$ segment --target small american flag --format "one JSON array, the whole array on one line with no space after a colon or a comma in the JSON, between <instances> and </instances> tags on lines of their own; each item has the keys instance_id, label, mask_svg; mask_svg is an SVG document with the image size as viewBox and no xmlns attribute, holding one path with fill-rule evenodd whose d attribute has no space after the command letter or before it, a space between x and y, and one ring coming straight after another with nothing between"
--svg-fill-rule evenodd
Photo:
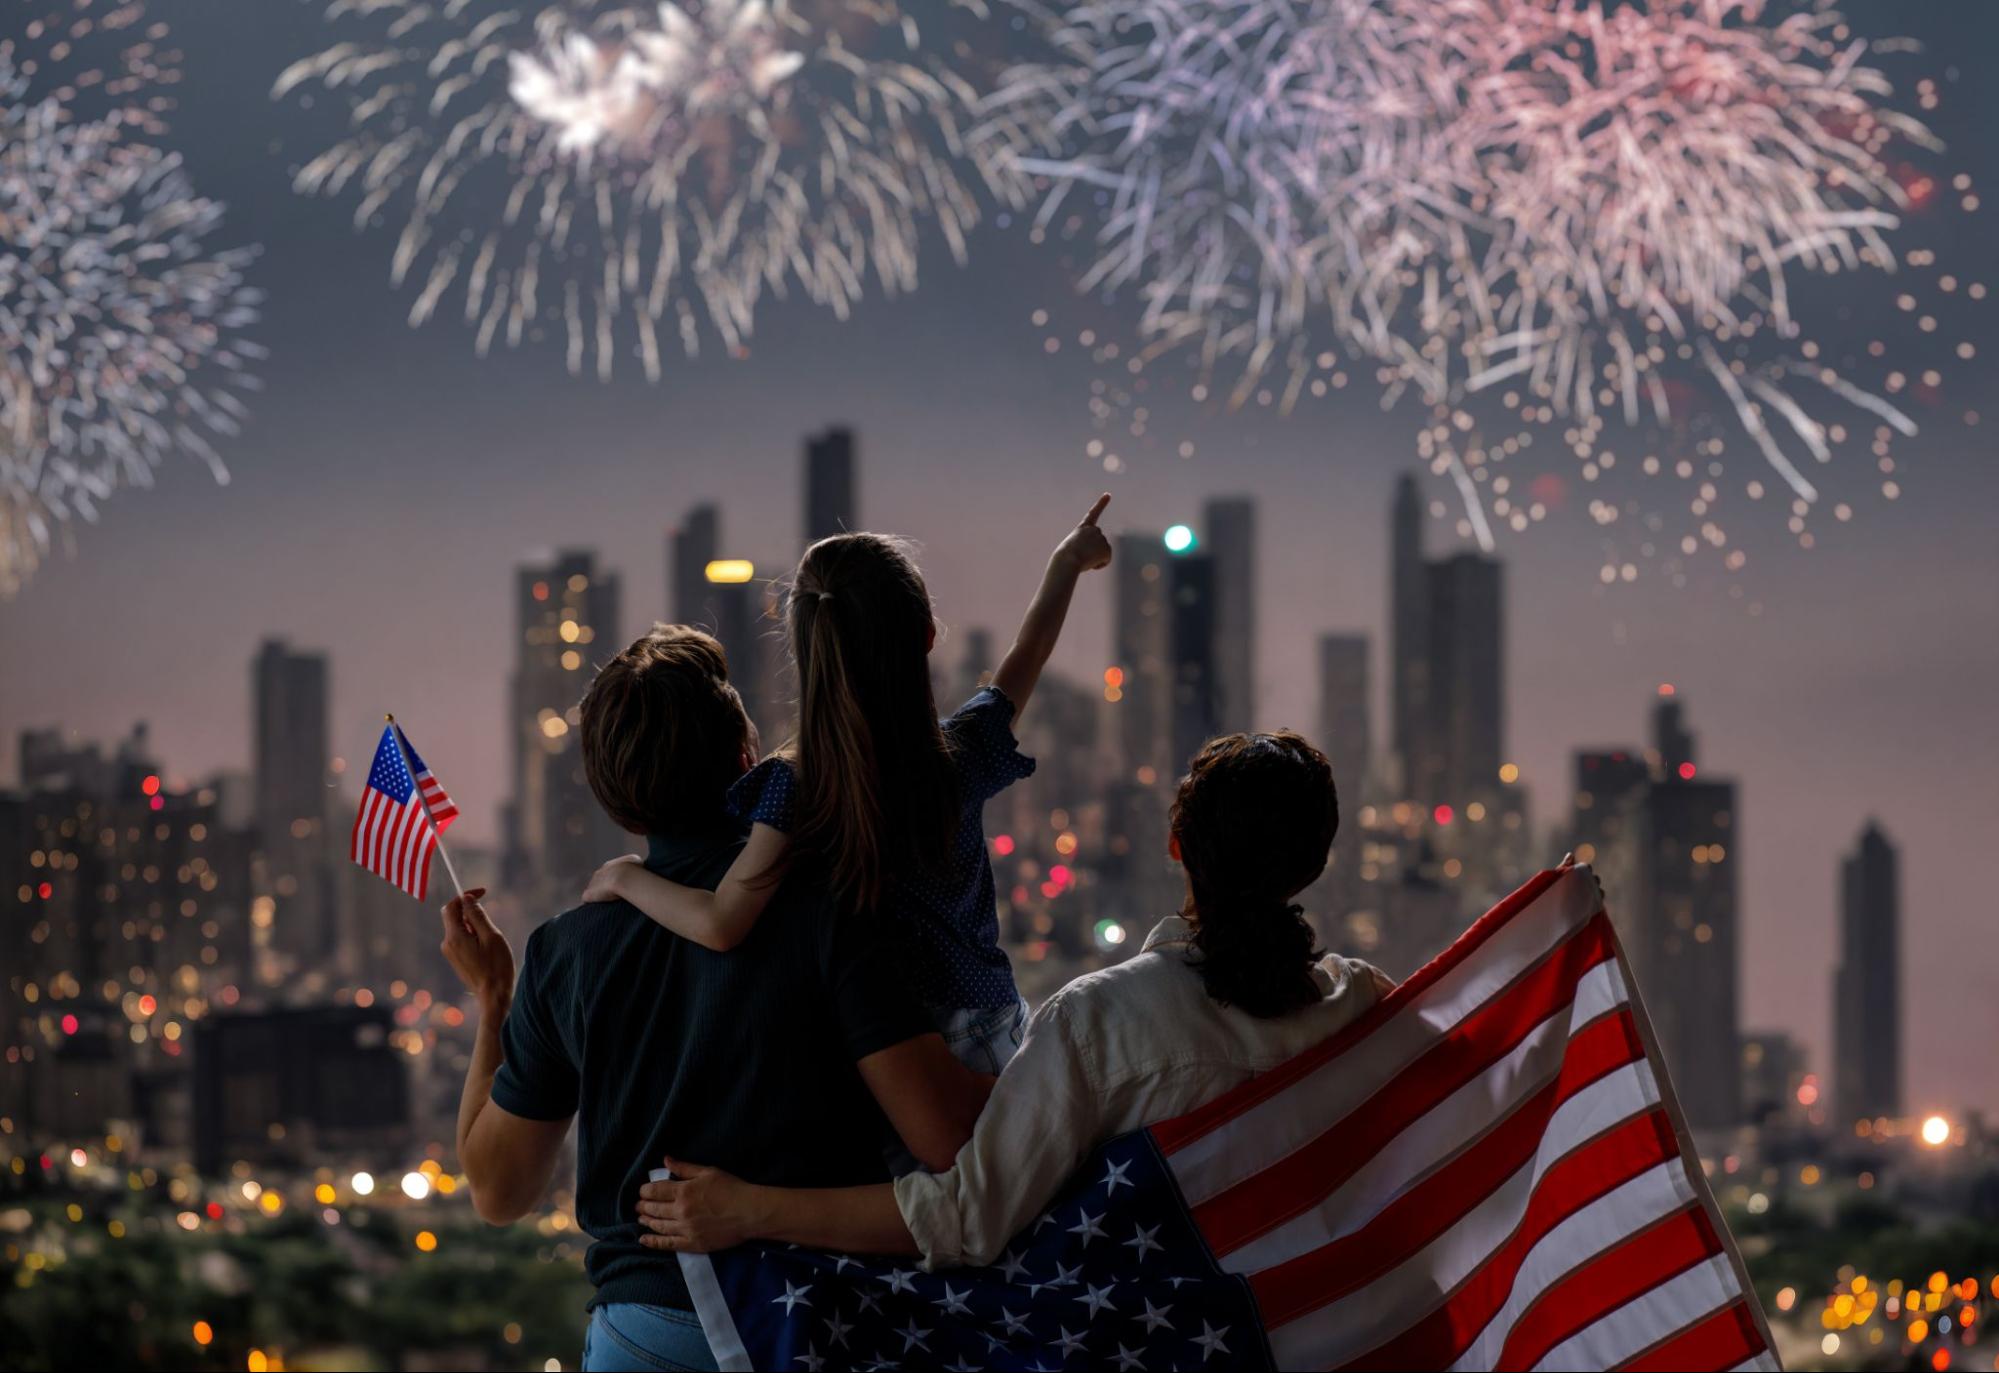
<instances>
[{"instance_id":1,"label":"small american flag","mask_svg":"<svg viewBox=\"0 0 1999 1373\"><path fill-rule=\"evenodd\" d=\"M350 859L421 901L426 897L431 857L437 848L439 835L457 816L459 812L395 723L385 726L368 775L350 841Z\"/></svg>"},{"instance_id":2,"label":"small american flag","mask_svg":"<svg viewBox=\"0 0 1999 1373\"><path fill-rule=\"evenodd\" d=\"M768 1246L680 1258L709 1340L723 1368L1006 1369L1715 1369L1778 1368L1763 1316L1694 1154L1613 932L1586 868L1565 868L1536 876L1379 1005L1325 1043L1187 1115L1110 1141L993 1267L923 1273L912 1265Z\"/></svg>"}]
</instances>

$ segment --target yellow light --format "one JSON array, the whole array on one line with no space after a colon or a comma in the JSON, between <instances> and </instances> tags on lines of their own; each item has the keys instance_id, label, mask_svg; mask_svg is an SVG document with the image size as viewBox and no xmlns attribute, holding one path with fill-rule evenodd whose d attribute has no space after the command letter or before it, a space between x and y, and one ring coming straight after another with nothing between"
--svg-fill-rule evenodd
<instances>
[{"instance_id":1,"label":"yellow light","mask_svg":"<svg viewBox=\"0 0 1999 1373\"><path fill-rule=\"evenodd\" d=\"M751 581L755 575L755 567L751 561L743 559L719 559L707 563L703 573L708 582L718 584L742 584Z\"/></svg>"},{"instance_id":2,"label":"yellow light","mask_svg":"<svg viewBox=\"0 0 1999 1373\"><path fill-rule=\"evenodd\" d=\"M265 1191L258 1200L258 1204L266 1214L276 1216L283 1207L282 1197L274 1191Z\"/></svg>"},{"instance_id":3,"label":"yellow light","mask_svg":"<svg viewBox=\"0 0 1999 1373\"><path fill-rule=\"evenodd\" d=\"M1500 767L1498 775L1501 782L1510 785L1517 781L1520 771L1517 765L1512 763L1506 763Z\"/></svg>"},{"instance_id":4,"label":"yellow light","mask_svg":"<svg viewBox=\"0 0 1999 1373\"><path fill-rule=\"evenodd\" d=\"M249 1373L268 1373L270 1366L268 1356L261 1350L253 1349L248 1353L246 1365Z\"/></svg>"},{"instance_id":5,"label":"yellow light","mask_svg":"<svg viewBox=\"0 0 1999 1373\"><path fill-rule=\"evenodd\" d=\"M414 1242L419 1251L426 1253L434 1252L438 1245L438 1240L434 1233L427 1230L417 1232Z\"/></svg>"},{"instance_id":6,"label":"yellow light","mask_svg":"<svg viewBox=\"0 0 1999 1373\"><path fill-rule=\"evenodd\" d=\"M1928 1323L1924 1320L1919 1318L1910 1322L1906 1331L1906 1338L1912 1343L1921 1344L1928 1334Z\"/></svg>"},{"instance_id":7,"label":"yellow light","mask_svg":"<svg viewBox=\"0 0 1999 1373\"><path fill-rule=\"evenodd\" d=\"M1951 1134L1951 1126L1949 1121L1941 1115L1932 1115L1924 1119L1921 1126L1921 1138L1923 1143L1933 1148L1940 1147L1949 1141Z\"/></svg>"},{"instance_id":8,"label":"yellow light","mask_svg":"<svg viewBox=\"0 0 1999 1373\"><path fill-rule=\"evenodd\" d=\"M203 1320L197 1320L192 1327L192 1336L197 1345L205 1347L213 1341L213 1330L210 1324Z\"/></svg>"},{"instance_id":9,"label":"yellow light","mask_svg":"<svg viewBox=\"0 0 1999 1373\"><path fill-rule=\"evenodd\" d=\"M337 1194L335 1188L330 1183L320 1183L315 1189L314 1193L315 1199L322 1205L331 1205L336 1199Z\"/></svg>"},{"instance_id":10,"label":"yellow light","mask_svg":"<svg viewBox=\"0 0 1999 1373\"><path fill-rule=\"evenodd\" d=\"M448 1196L454 1194L457 1189L457 1183L455 1177L449 1174L442 1174L436 1180L436 1189L442 1195Z\"/></svg>"}]
</instances>

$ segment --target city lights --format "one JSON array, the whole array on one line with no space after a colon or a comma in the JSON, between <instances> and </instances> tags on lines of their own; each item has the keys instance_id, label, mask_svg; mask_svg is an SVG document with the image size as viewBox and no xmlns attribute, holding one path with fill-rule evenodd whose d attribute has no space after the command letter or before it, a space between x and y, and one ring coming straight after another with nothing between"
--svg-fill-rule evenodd
<instances>
[{"instance_id":1,"label":"city lights","mask_svg":"<svg viewBox=\"0 0 1999 1373\"><path fill-rule=\"evenodd\" d=\"M1166 530L1163 540L1165 548L1170 552L1176 554L1183 554L1193 550L1197 544L1196 535L1190 526L1183 524L1175 524Z\"/></svg>"},{"instance_id":2,"label":"city lights","mask_svg":"<svg viewBox=\"0 0 1999 1373\"><path fill-rule=\"evenodd\" d=\"M1952 1127L1948 1119L1941 1115L1932 1114L1923 1120L1920 1129L1920 1137L1923 1143L1932 1148L1938 1148L1949 1142L1952 1134Z\"/></svg>"},{"instance_id":3,"label":"city lights","mask_svg":"<svg viewBox=\"0 0 1999 1373\"><path fill-rule=\"evenodd\" d=\"M751 561L742 559L718 559L707 563L704 570L705 579L710 583L730 585L748 583L755 578L755 567Z\"/></svg>"},{"instance_id":4,"label":"city lights","mask_svg":"<svg viewBox=\"0 0 1999 1373\"><path fill-rule=\"evenodd\" d=\"M423 1200L429 1196L431 1189L430 1179L421 1172L414 1171L405 1174L401 1180L401 1191L412 1200Z\"/></svg>"},{"instance_id":5,"label":"city lights","mask_svg":"<svg viewBox=\"0 0 1999 1373\"><path fill-rule=\"evenodd\" d=\"M366 1197L372 1194L375 1189L375 1178L365 1170L354 1174L350 1180L351 1190L358 1196Z\"/></svg>"}]
</instances>

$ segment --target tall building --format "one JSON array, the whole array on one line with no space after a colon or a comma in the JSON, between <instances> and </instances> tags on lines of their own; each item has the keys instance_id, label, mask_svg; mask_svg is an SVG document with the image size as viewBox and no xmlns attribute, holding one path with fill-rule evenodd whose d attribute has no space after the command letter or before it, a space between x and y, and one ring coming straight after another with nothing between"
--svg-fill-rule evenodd
<instances>
[{"instance_id":1,"label":"tall building","mask_svg":"<svg viewBox=\"0 0 1999 1373\"><path fill-rule=\"evenodd\" d=\"M1742 1104L1745 1121L1766 1127L1797 1122L1804 1115L1800 1092L1809 1079L1803 1048L1788 1034L1779 1031L1745 1032L1742 1056Z\"/></svg>"},{"instance_id":2,"label":"tall building","mask_svg":"<svg viewBox=\"0 0 1999 1373\"><path fill-rule=\"evenodd\" d=\"M860 529L856 490L857 464L855 435L848 427L835 426L807 439L805 453L804 533L806 546L831 535Z\"/></svg>"},{"instance_id":3,"label":"tall building","mask_svg":"<svg viewBox=\"0 0 1999 1373\"><path fill-rule=\"evenodd\" d=\"M764 726L771 701L771 661L777 650L769 635L774 626L767 614L767 580L758 579L756 566L749 559L725 555L719 509L710 503L694 507L669 539L668 563L673 575L668 597L676 623L698 627L715 635L728 657L730 677L751 717Z\"/></svg>"},{"instance_id":4,"label":"tall building","mask_svg":"<svg viewBox=\"0 0 1999 1373\"><path fill-rule=\"evenodd\" d=\"M580 702L594 666L622 647L619 623L620 587L617 575L599 570L594 552L566 550L547 562L524 565L516 569L516 664L511 683L509 719L513 738L513 791L507 810L503 879L521 889L532 883L553 884L555 891L578 890L596 866L626 843L594 801L583 772L578 741Z\"/></svg>"},{"instance_id":5,"label":"tall building","mask_svg":"<svg viewBox=\"0 0 1999 1373\"><path fill-rule=\"evenodd\" d=\"M325 655L293 652L282 639L266 639L252 662L254 823L263 857L262 887L276 898L271 944L280 957L293 968L319 967L341 954L333 851L329 841L329 666Z\"/></svg>"},{"instance_id":6,"label":"tall building","mask_svg":"<svg viewBox=\"0 0 1999 1373\"><path fill-rule=\"evenodd\" d=\"M1340 828L1329 860L1327 901L1332 915L1343 916L1356 908L1360 892L1360 858L1367 840L1360 814L1368 786L1371 757L1369 640L1360 634L1326 634L1319 638L1319 708L1317 733L1313 742L1326 753L1332 766L1339 798Z\"/></svg>"},{"instance_id":7,"label":"tall building","mask_svg":"<svg viewBox=\"0 0 1999 1373\"><path fill-rule=\"evenodd\" d=\"M1417 747L1417 799L1463 807L1495 788L1503 751L1503 609L1501 564L1469 551L1429 564L1427 708Z\"/></svg>"},{"instance_id":8,"label":"tall building","mask_svg":"<svg viewBox=\"0 0 1999 1373\"><path fill-rule=\"evenodd\" d=\"M1159 534L1124 533L1115 537L1113 568L1116 596L1111 663L1119 678L1111 687L1117 712L1119 745L1124 778L1152 786L1169 775L1171 700L1169 664L1168 555Z\"/></svg>"},{"instance_id":9,"label":"tall building","mask_svg":"<svg viewBox=\"0 0 1999 1373\"><path fill-rule=\"evenodd\" d=\"M1208 501L1204 510L1205 550L1213 566L1214 705L1217 725L1224 732L1253 731L1257 721L1256 678L1256 508L1248 497L1224 497Z\"/></svg>"},{"instance_id":10,"label":"tall building","mask_svg":"<svg viewBox=\"0 0 1999 1373\"><path fill-rule=\"evenodd\" d=\"M666 598L672 623L709 627L710 601L707 568L722 556L720 511L713 503L703 503L690 509L677 527L669 533L667 555L668 579Z\"/></svg>"},{"instance_id":11,"label":"tall building","mask_svg":"<svg viewBox=\"0 0 1999 1373\"><path fill-rule=\"evenodd\" d=\"M1696 1130L1724 1130L1742 1122L1743 1053L1739 1023L1740 940L1738 914L1738 870L1741 859L1738 801L1735 783L1704 776L1697 766L1696 743L1671 688L1663 686L1653 716L1654 736L1642 781L1634 771L1635 748L1582 755L1577 773L1576 828L1591 846L1617 924L1689 1121Z\"/></svg>"},{"instance_id":12,"label":"tall building","mask_svg":"<svg viewBox=\"0 0 1999 1373\"><path fill-rule=\"evenodd\" d=\"M1206 555L1190 551L1172 556L1168 561L1169 677L1171 696L1171 748L1166 779L1177 779L1204 743L1222 730L1217 693L1218 663L1216 628L1216 563Z\"/></svg>"},{"instance_id":13,"label":"tall building","mask_svg":"<svg viewBox=\"0 0 1999 1373\"><path fill-rule=\"evenodd\" d=\"M1424 559L1422 503L1415 475L1405 473L1397 482L1391 517L1390 622L1391 646L1391 746L1396 762L1396 793L1403 797L1421 795L1416 784L1416 757L1427 719L1429 685L1428 576Z\"/></svg>"},{"instance_id":14,"label":"tall building","mask_svg":"<svg viewBox=\"0 0 1999 1373\"><path fill-rule=\"evenodd\" d=\"M1842 860L1840 891L1841 929L1840 959L1834 977L1834 1035L1833 1100L1836 1130L1849 1131L1857 1120L1899 1115L1903 1109L1901 1049L1899 863L1897 850L1876 822L1869 820L1851 852Z\"/></svg>"},{"instance_id":15,"label":"tall building","mask_svg":"<svg viewBox=\"0 0 1999 1373\"><path fill-rule=\"evenodd\" d=\"M1504 753L1504 621L1503 568L1496 560L1468 551L1429 561L1422 548L1422 510L1414 478L1406 475L1398 485L1392 514L1391 587L1393 748L1398 762L1399 794L1427 806L1445 803L1459 810L1495 794Z\"/></svg>"}]
</instances>

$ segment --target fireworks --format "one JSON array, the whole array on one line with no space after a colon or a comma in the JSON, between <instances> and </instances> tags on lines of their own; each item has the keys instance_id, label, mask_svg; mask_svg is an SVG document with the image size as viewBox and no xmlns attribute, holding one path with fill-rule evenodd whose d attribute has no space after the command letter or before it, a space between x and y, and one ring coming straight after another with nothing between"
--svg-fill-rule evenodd
<instances>
[{"instance_id":1,"label":"fireworks","mask_svg":"<svg viewBox=\"0 0 1999 1373\"><path fill-rule=\"evenodd\" d=\"M1078 4L1064 11L1053 37L1056 59L1013 69L996 102L1003 108L1035 110L1030 126L1050 132L1051 154L1021 161L1051 184L1036 221L1044 232L1077 202L1096 201L1094 259L1080 276L1083 291L1133 289L1144 304L1145 357L1190 344L1199 351L1204 376L1222 358L1239 361L1243 379L1233 400L1240 404L1274 361L1288 366L1294 388L1309 369L1308 334L1335 280L1378 254L1404 214L1430 197L1395 189L1428 166L1447 171L1450 164L1424 155L1438 103L1450 99L1423 69L1422 17L1370 0L1146 0L1137 4Z\"/></svg>"},{"instance_id":2,"label":"fireworks","mask_svg":"<svg viewBox=\"0 0 1999 1373\"><path fill-rule=\"evenodd\" d=\"M177 158L135 137L155 130L166 103L150 80L170 77L155 29L141 28L137 5L126 5L93 22L79 15L29 24L26 44L0 44L0 594L10 594L35 570L65 519L94 516L97 506L124 485L149 485L155 468L175 451L199 455L221 481L227 474L209 436L235 433L243 409L232 388L247 383L243 368L260 354L237 336L255 317L255 296L242 282L249 250L213 252L203 242L220 224L222 207L195 195ZM104 37L124 46L105 68L82 68L79 54Z\"/></svg>"},{"instance_id":3,"label":"fireworks","mask_svg":"<svg viewBox=\"0 0 1999 1373\"><path fill-rule=\"evenodd\" d=\"M915 287L921 242L933 230L962 262L967 234L991 205L1017 199L1019 175L1003 155L1018 135L1008 122L982 119L976 87L921 45L916 23L882 4L730 0L642 9L580 0L490 14L464 0L341 0L328 13L362 31L285 71L274 94L319 86L348 104L350 136L297 172L297 189L319 195L358 189L357 226L393 210L407 216L395 250L393 280L420 282L410 319L422 324L456 291L482 354L498 338L515 347L559 314L573 372L594 353L597 374L609 379L621 348L635 345L649 378L660 376L663 328L693 355L706 331L739 352L764 298L796 289L843 318L872 280L890 295Z\"/></svg>"}]
</instances>

